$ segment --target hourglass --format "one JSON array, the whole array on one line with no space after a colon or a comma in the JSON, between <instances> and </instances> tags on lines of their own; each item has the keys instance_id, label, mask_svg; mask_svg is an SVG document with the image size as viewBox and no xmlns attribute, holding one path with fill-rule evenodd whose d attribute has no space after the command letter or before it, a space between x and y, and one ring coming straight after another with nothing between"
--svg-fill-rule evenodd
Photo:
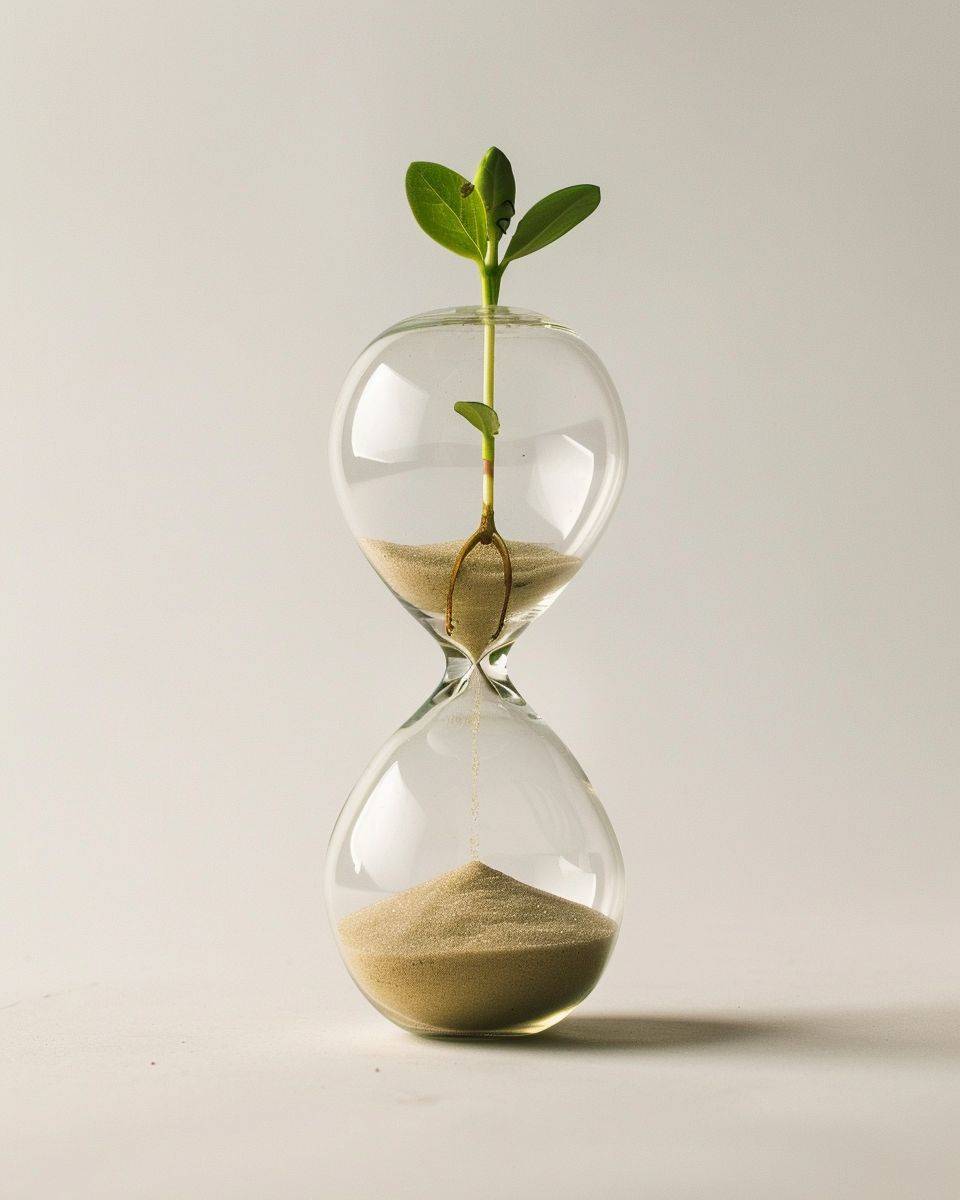
<instances>
[{"instance_id":1,"label":"hourglass","mask_svg":"<svg viewBox=\"0 0 960 1200\"><path fill-rule=\"evenodd\" d=\"M327 908L343 960L364 995L383 1014L409 1031L450 1037L538 1033L561 1019L595 987L617 938L623 902L623 863L614 831L586 775L559 738L518 693L508 675L508 656L517 637L567 588L597 541L618 499L626 468L627 439L623 413L613 384L597 356L569 328L533 313L489 305L438 311L409 319L388 330L365 350L352 368L338 400L331 435L331 467L340 504L364 555L401 604L441 644L445 670L435 690L375 756L352 791L333 829L326 865ZM495 338L497 407L504 421L497 434L495 511L479 458L477 433L454 407L475 391L479 367L491 357Z\"/></svg>"}]
</instances>

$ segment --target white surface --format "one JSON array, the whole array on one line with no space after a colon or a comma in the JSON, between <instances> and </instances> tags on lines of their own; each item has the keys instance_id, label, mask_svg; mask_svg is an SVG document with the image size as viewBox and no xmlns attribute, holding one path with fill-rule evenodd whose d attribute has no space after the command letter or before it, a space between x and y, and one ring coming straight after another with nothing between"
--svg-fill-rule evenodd
<instances>
[{"instance_id":1,"label":"white surface","mask_svg":"<svg viewBox=\"0 0 960 1200\"><path fill-rule=\"evenodd\" d=\"M335 970L326 943L312 983L292 964L267 963L272 981L157 981L124 987L90 982L68 991L24 999L1 1013L5 1055L0 1127L16 1136L3 1170L5 1200L167 1200L171 1197L349 1197L353 1198L529 1196L533 1199L607 1197L826 1200L955 1200L960 1184L956 1130L960 1107L960 1009L943 998L959 981L954 946L892 925L879 945L866 936L839 942L828 926L809 931L802 957L783 952L798 930L753 948L738 931L709 928L711 937L680 949L628 930L627 961L646 960L649 970L614 968L594 1000L550 1034L518 1043L433 1042L400 1032L376 1015ZM719 992L744 998L712 1014L700 1007L704 995ZM851 962L847 946L859 943L861 958Z\"/></svg>"},{"instance_id":2,"label":"white surface","mask_svg":"<svg viewBox=\"0 0 960 1200\"><path fill-rule=\"evenodd\" d=\"M957 220L960 11L954 3L526 3L485 14L446 3L12 0L0 36L0 130L7 169L0 195L0 1047L0 1191L21 1200L136 1195L184 1198L515 1194L519 1196L956 1197L957 1053L945 1016L960 1004L959 557L960 224ZM600 354L621 390L632 436L632 470L616 520L580 578L516 649L513 677L582 761L620 834L629 877L625 933L590 1011L645 1016L796 1014L798 1028L635 1048L431 1046L396 1035L356 997L331 949L320 906L320 866L334 814L367 760L436 682L439 655L366 567L334 505L324 447L333 398L354 356L380 329L415 311L477 300L473 269L425 240L406 210L401 179L411 157L435 158L467 171L492 141L514 160L521 208L557 186L595 179L605 194L600 210L567 239L511 267L502 299L570 322Z\"/></svg>"}]
</instances>

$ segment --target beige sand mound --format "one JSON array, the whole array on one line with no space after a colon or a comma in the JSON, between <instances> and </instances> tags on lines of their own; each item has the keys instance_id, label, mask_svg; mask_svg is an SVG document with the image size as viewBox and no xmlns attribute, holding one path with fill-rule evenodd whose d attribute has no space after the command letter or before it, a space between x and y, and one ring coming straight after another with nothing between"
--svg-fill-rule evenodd
<instances>
[{"instance_id":1,"label":"beige sand mound","mask_svg":"<svg viewBox=\"0 0 960 1200\"><path fill-rule=\"evenodd\" d=\"M618 930L614 921L597 911L527 885L480 862L473 862L347 916L338 925L344 952L358 983L376 1004L401 1023L426 1031L463 1033L507 1030L563 1012L582 1000L597 982Z\"/></svg>"},{"instance_id":2,"label":"beige sand mound","mask_svg":"<svg viewBox=\"0 0 960 1200\"><path fill-rule=\"evenodd\" d=\"M360 543L370 562L390 586L407 604L443 620L451 571L462 543L454 541L424 545L409 545L364 538ZM492 642L504 597L502 561L495 547L479 545L466 559L457 580L454 604L454 639L475 659L479 659ZM507 541L514 576L506 621L507 626L520 624L531 617L538 605L572 578L582 563L578 557L561 554L543 544Z\"/></svg>"}]
</instances>

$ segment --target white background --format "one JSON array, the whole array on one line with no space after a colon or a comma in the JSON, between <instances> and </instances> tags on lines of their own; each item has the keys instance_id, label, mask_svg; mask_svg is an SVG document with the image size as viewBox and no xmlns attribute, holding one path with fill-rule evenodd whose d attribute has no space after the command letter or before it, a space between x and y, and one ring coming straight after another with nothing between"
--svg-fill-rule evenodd
<instances>
[{"instance_id":1,"label":"white background","mask_svg":"<svg viewBox=\"0 0 960 1200\"><path fill-rule=\"evenodd\" d=\"M518 3L493 9L437 3L5 3L0 41L0 114L6 178L0 191L0 821L0 1137L5 1197L584 1196L955 1197L960 1185L954 1130L960 1111L958 524L959 11L953 3ZM326 432L336 392L354 356L380 329L411 312L479 299L471 266L428 242L406 211L402 173L411 158L441 160L468 174L491 142L514 160L520 208L570 182L599 182L602 208L567 240L513 267L501 298L572 324L601 355L621 389L632 440L632 472L617 516L586 570L513 655L516 682L584 762L621 836L630 888L623 935L606 977L579 1017L532 1047L457 1047L414 1040L385 1024L351 988L326 927L319 880L327 835L347 791L372 753L433 686L441 656L367 568L337 511L326 468Z\"/></svg>"}]
</instances>

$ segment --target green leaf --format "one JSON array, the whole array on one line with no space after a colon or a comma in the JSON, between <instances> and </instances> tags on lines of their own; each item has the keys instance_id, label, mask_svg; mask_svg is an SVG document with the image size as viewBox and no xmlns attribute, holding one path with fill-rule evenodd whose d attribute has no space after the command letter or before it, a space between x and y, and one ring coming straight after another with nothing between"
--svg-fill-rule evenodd
<instances>
[{"instance_id":1,"label":"green leaf","mask_svg":"<svg viewBox=\"0 0 960 1200\"><path fill-rule=\"evenodd\" d=\"M462 401L454 404L454 410L487 437L496 436L499 432L500 424L498 415L492 407L480 402Z\"/></svg>"},{"instance_id":2,"label":"green leaf","mask_svg":"<svg viewBox=\"0 0 960 1200\"><path fill-rule=\"evenodd\" d=\"M456 253L483 263L487 242L486 215L482 199L472 183L455 171L438 164L423 162L413 162L406 173L406 194L415 218L423 230L437 242Z\"/></svg>"},{"instance_id":3,"label":"green leaf","mask_svg":"<svg viewBox=\"0 0 960 1200\"><path fill-rule=\"evenodd\" d=\"M498 239L506 233L515 211L516 186L512 167L506 155L496 147L491 147L486 153L480 163L474 178L474 182L486 209L491 234Z\"/></svg>"},{"instance_id":4,"label":"green leaf","mask_svg":"<svg viewBox=\"0 0 960 1200\"><path fill-rule=\"evenodd\" d=\"M600 189L594 185L575 185L554 192L536 203L519 222L503 259L503 265L512 260L541 249L568 232L593 212L600 202Z\"/></svg>"}]
</instances>

